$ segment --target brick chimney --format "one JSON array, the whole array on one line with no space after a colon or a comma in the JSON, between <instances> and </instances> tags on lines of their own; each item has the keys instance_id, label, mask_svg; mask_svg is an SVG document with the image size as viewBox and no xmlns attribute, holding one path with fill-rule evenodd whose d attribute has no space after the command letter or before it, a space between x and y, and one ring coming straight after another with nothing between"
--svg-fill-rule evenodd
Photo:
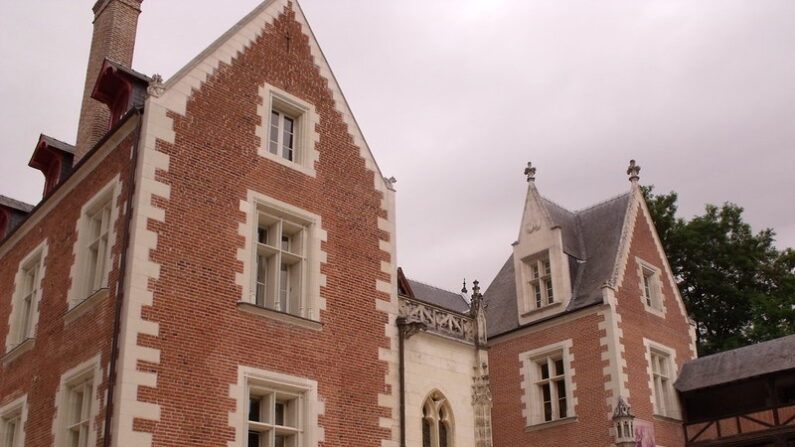
<instances>
[{"instance_id":1,"label":"brick chimney","mask_svg":"<svg viewBox=\"0 0 795 447\"><path fill-rule=\"evenodd\" d=\"M110 113L107 106L92 98L91 94L105 58L111 59L128 67L132 64L137 25L142 0L98 0L93 7L94 17L94 27L89 57L77 136L74 163L78 162L109 129Z\"/></svg>"}]
</instances>

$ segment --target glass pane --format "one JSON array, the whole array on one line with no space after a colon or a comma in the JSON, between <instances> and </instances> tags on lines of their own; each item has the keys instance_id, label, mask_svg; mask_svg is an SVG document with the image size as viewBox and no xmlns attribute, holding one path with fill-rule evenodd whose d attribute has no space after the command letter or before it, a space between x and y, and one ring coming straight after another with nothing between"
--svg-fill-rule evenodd
<instances>
[{"instance_id":1,"label":"glass pane","mask_svg":"<svg viewBox=\"0 0 795 447\"><path fill-rule=\"evenodd\" d=\"M448 442L447 427L444 423L440 421L438 425L439 431L439 446L442 447L448 447Z\"/></svg>"},{"instance_id":2,"label":"glass pane","mask_svg":"<svg viewBox=\"0 0 795 447\"><path fill-rule=\"evenodd\" d=\"M285 116L284 121L285 134L289 133L291 134L293 133L294 125L294 120L291 118Z\"/></svg>"},{"instance_id":3,"label":"glass pane","mask_svg":"<svg viewBox=\"0 0 795 447\"><path fill-rule=\"evenodd\" d=\"M422 424L422 443L423 447L431 447L431 427L430 423L427 419L423 419Z\"/></svg>"},{"instance_id":4,"label":"glass pane","mask_svg":"<svg viewBox=\"0 0 795 447\"><path fill-rule=\"evenodd\" d=\"M550 263L547 259L547 261L544 261L544 267L545 275L550 275L551 273L551 268Z\"/></svg>"},{"instance_id":5,"label":"glass pane","mask_svg":"<svg viewBox=\"0 0 795 447\"><path fill-rule=\"evenodd\" d=\"M284 417L285 413L285 402L281 401L277 401L275 405L275 419L274 424L283 426L285 425L285 421Z\"/></svg>"},{"instance_id":6,"label":"glass pane","mask_svg":"<svg viewBox=\"0 0 795 447\"><path fill-rule=\"evenodd\" d=\"M291 242L291 238L289 237L290 236L282 235L281 242L281 250L288 251L290 251Z\"/></svg>"},{"instance_id":7,"label":"glass pane","mask_svg":"<svg viewBox=\"0 0 795 447\"><path fill-rule=\"evenodd\" d=\"M248 438L248 447L260 447L260 437L261 437L260 433L259 433L255 431L249 431Z\"/></svg>"},{"instance_id":8,"label":"glass pane","mask_svg":"<svg viewBox=\"0 0 795 447\"><path fill-rule=\"evenodd\" d=\"M262 227L258 228L258 242L260 243L267 244L267 240L268 232L267 228L260 228Z\"/></svg>"},{"instance_id":9,"label":"glass pane","mask_svg":"<svg viewBox=\"0 0 795 447\"><path fill-rule=\"evenodd\" d=\"M279 310L287 312L287 307L289 291L289 266L282 262L280 272L280 284L279 297Z\"/></svg>"},{"instance_id":10,"label":"glass pane","mask_svg":"<svg viewBox=\"0 0 795 447\"><path fill-rule=\"evenodd\" d=\"M551 279L546 279L548 280L545 280L546 287L547 299L548 303L550 303L554 302L554 295L553 290L552 283Z\"/></svg>"},{"instance_id":11,"label":"glass pane","mask_svg":"<svg viewBox=\"0 0 795 447\"><path fill-rule=\"evenodd\" d=\"M547 402L551 401L551 389L549 384L545 384L541 386L542 390L543 402Z\"/></svg>"},{"instance_id":12,"label":"glass pane","mask_svg":"<svg viewBox=\"0 0 795 447\"><path fill-rule=\"evenodd\" d=\"M544 403L544 415L545 421L551 421L552 419L552 409L551 402L546 402L548 403Z\"/></svg>"},{"instance_id":13,"label":"glass pane","mask_svg":"<svg viewBox=\"0 0 795 447\"><path fill-rule=\"evenodd\" d=\"M269 151L273 154L278 154L278 142L274 141L270 141L269 146Z\"/></svg>"},{"instance_id":14,"label":"glass pane","mask_svg":"<svg viewBox=\"0 0 795 447\"><path fill-rule=\"evenodd\" d=\"M541 375L542 379L548 379L549 377L549 368L547 362L540 364L541 370Z\"/></svg>"},{"instance_id":15,"label":"glass pane","mask_svg":"<svg viewBox=\"0 0 795 447\"><path fill-rule=\"evenodd\" d=\"M563 375L564 373L564 367L563 360L559 359L555 361L555 367L556 375Z\"/></svg>"},{"instance_id":16,"label":"glass pane","mask_svg":"<svg viewBox=\"0 0 795 447\"><path fill-rule=\"evenodd\" d=\"M565 383L563 380L556 382L557 389L557 393L559 404L559 410L561 418L566 417L566 390Z\"/></svg>"},{"instance_id":17,"label":"glass pane","mask_svg":"<svg viewBox=\"0 0 795 447\"><path fill-rule=\"evenodd\" d=\"M264 306L265 302L267 282L267 266L268 262L267 257L261 255L257 257L257 268L256 291L256 304L259 305Z\"/></svg>"},{"instance_id":18,"label":"glass pane","mask_svg":"<svg viewBox=\"0 0 795 447\"><path fill-rule=\"evenodd\" d=\"M248 400L250 400L249 413L249 421L262 422L261 417L261 407L262 399L259 397L252 397Z\"/></svg>"},{"instance_id":19,"label":"glass pane","mask_svg":"<svg viewBox=\"0 0 795 447\"><path fill-rule=\"evenodd\" d=\"M280 126L279 125L279 113L275 111L272 111L271 120L271 126L276 127Z\"/></svg>"},{"instance_id":20,"label":"glass pane","mask_svg":"<svg viewBox=\"0 0 795 447\"><path fill-rule=\"evenodd\" d=\"M539 270L537 264L534 263L532 267L533 278L536 279L539 277Z\"/></svg>"},{"instance_id":21,"label":"glass pane","mask_svg":"<svg viewBox=\"0 0 795 447\"><path fill-rule=\"evenodd\" d=\"M285 447L286 443L285 444L286 437L283 435L276 435L275 438L275 442L274 446L277 447Z\"/></svg>"}]
</instances>

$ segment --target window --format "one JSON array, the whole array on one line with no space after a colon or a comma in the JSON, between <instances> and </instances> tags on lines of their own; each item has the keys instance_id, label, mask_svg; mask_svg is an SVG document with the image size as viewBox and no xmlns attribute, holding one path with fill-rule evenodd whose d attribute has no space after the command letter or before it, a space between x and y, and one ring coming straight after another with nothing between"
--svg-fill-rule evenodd
<instances>
[{"instance_id":1,"label":"window","mask_svg":"<svg viewBox=\"0 0 795 447\"><path fill-rule=\"evenodd\" d=\"M564 363L562 357L556 353L556 355L543 357L536 360L536 365L539 379L536 383L543 408L543 413L544 421L550 421L567 417L567 401Z\"/></svg>"},{"instance_id":2,"label":"window","mask_svg":"<svg viewBox=\"0 0 795 447\"><path fill-rule=\"evenodd\" d=\"M540 308L555 302L554 292L553 287L551 265L549 259L532 260L527 262L530 273L530 286L536 309Z\"/></svg>"},{"instance_id":3,"label":"window","mask_svg":"<svg viewBox=\"0 0 795 447\"><path fill-rule=\"evenodd\" d=\"M263 102L258 111L262 121L255 131L262 142L258 151L259 155L314 177L315 175L314 164L318 157L318 153L314 144L320 139L315 127L319 123L314 107L305 101L289 93L265 83L260 89L260 94Z\"/></svg>"},{"instance_id":4,"label":"window","mask_svg":"<svg viewBox=\"0 0 795 447\"><path fill-rule=\"evenodd\" d=\"M651 369L652 373L654 402L656 414L673 417L677 415L674 405L672 383L674 377L672 373L671 360L667 353L653 349L650 352Z\"/></svg>"},{"instance_id":5,"label":"window","mask_svg":"<svg viewBox=\"0 0 795 447\"><path fill-rule=\"evenodd\" d=\"M641 299L646 310L656 313L664 312L662 292L661 273L660 269L645 261L637 259L638 267L638 273L640 281L640 285Z\"/></svg>"},{"instance_id":6,"label":"window","mask_svg":"<svg viewBox=\"0 0 795 447\"><path fill-rule=\"evenodd\" d=\"M108 287L108 278L111 267L111 249L115 242L114 226L118 215L118 210L114 205L117 201L120 190L118 176L107 185L83 206L78 227L78 239L74 249L76 262L70 273L72 280L72 287L69 292L69 303L71 308L85 300L96 292Z\"/></svg>"},{"instance_id":7,"label":"window","mask_svg":"<svg viewBox=\"0 0 795 447\"><path fill-rule=\"evenodd\" d=\"M10 323L10 329L6 344L7 352L21 344L35 335L35 328L38 317L38 306L41 295L41 286L44 267L43 261L46 256L47 247L45 242L38 247L21 262L15 280L16 287L14 293Z\"/></svg>"},{"instance_id":8,"label":"window","mask_svg":"<svg viewBox=\"0 0 795 447\"><path fill-rule=\"evenodd\" d=\"M519 356L522 363L523 382L521 387L526 391L522 398L525 407L524 414L528 426L561 420L573 419L576 402L572 394L574 370L571 366L571 356L569 352L572 343L571 339L523 353Z\"/></svg>"},{"instance_id":9,"label":"window","mask_svg":"<svg viewBox=\"0 0 795 447\"><path fill-rule=\"evenodd\" d=\"M54 445L65 447L87 447L95 445L97 438L95 420L97 415L99 394L97 390L97 379L101 377L99 355L71 369L62 375L58 393L55 424L55 440Z\"/></svg>"},{"instance_id":10,"label":"window","mask_svg":"<svg viewBox=\"0 0 795 447\"><path fill-rule=\"evenodd\" d=\"M68 389L66 403L68 407L68 418L66 427L67 435L67 445L70 447L87 447L90 425L93 380L90 378L78 383L70 385Z\"/></svg>"},{"instance_id":11,"label":"window","mask_svg":"<svg viewBox=\"0 0 795 447\"><path fill-rule=\"evenodd\" d=\"M260 306L300 316L308 314L303 298L304 281L306 266L307 222L283 217L264 211L259 212L257 234L255 303Z\"/></svg>"},{"instance_id":12,"label":"window","mask_svg":"<svg viewBox=\"0 0 795 447\"><path fill-rule=\"evenodd\" d=\"M293 161L295 146L294 147L295 127L295 118L277 110L272 110L271 117L269 143L269 150L272 154L276 154L290 161Z\"/></svg>"},{"instance_id":13,"label":"window","mask_svg":"<svg viewBox=\"0 0 795 447\"><path fill-rule=\"evenodd\" d=\"M26 417L26 397L22 397L12 402L0 409L0 447L23 447L24 443L24 425Z\"/></svg>"},{"instance_id":14,"label":"window","mask_svg":"<svg viewBox=\"0 0 795 447\"><path fill-rule=\"evenodd\" d=\"M453 422L452 413L448 400L439 392L434 390L425 401L423 406L422 429L422 447L451 447L453 438Z\"/></svg>"},{"instance_id":15,"label":"window","mask_svg":"<svg viewBox=\"0 0 795 447\"><path fill-rule=\"evenodd\" d=\"M252 386L249 392L248 427L248 447L297 447L301 445L302 429L302 392L292 392L261 386Z\"/></svg>"}]
</instances>

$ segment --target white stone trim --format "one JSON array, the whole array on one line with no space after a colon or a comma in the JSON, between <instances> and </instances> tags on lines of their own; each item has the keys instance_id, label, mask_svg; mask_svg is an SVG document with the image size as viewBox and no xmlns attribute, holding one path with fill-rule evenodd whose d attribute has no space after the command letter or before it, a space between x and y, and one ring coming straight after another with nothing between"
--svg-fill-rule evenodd
<instances>
[{"instance_id":1,"label":"white stone trim","mask_svg":"<svg viewBox=\"0 0 795 447\"><path fill-rule=\"evenodd\" d=\"M677 394L673 386L674 382L678 376L679 369L676 359L676 350L667 346L644 337L643 342L645 349L644 356L645 356L649 390L649 398L655 415L658 415L675 418L680 418L681 414L681 409ZM670 361L671 373L669 378L670 384L670 400L674 405L673 412L668 414L662 414L657 407L655 399L656 394L653 375L651 353L652 350L660 352L666 355Z\"/></svg>"},{"instance_id":2,"label":"white stone trim","mask_svg":"<svg viewBox=\"0 0 795 447\"><path fill-rule=\"evenodd\" d=\"M67 445L66 432L66 425L70 415L70 409L67 402L69 387L85 380L91 380L91 407L89 411L89 432L87 445L92 446L97 444L97 430L103 425L97 423L96 419L103 399L98 390L103 378L100 361L100 355L97 355L83 362L63 373L56 393L55 406L55 417L53 421L52 432L55 446Z\"/></svg>"},{"instance_id":3,"label":"white stone trim","mask_svg":"<svg viewBox=\"0 0 795 447\"><path fill-rule=\"evenodd\" d=\"M249 391L252 386L261 385L283 390L301 393L303 397L302 403L303 417L303 437L301 447L316 447L325 440L324 430L319 424L319 417L325 414L325 404L318 394L318 385L315 380L247 366L239 365L237 374L238 378L235 384L230 385L229 396L235 403L235 409L229 412L229 425L234 430L235 439L226 443L230 447L238 447L246 444L247 418L249 402Z\"/></svg>"},{"instance_id":4,"label":"white stone trim","mask_svg":"<svg viewBox=\"0 0 795 447\"><path fill-rule=\"evenodd\" d=\"M613 287L620 287L623 282L629 257L629 252L633 236L637 213L639 208L637 195L639 191L633 191L630 195L626 212L624 217L617 255L615 261L611 280Z\"/></svg>"},{"instance_id":5,"label":"white stone trim","mask_svg":"<svg viewBox=\"0 0 795 447\"><path fill-rule=\"evenodd\" d=\"M639 287L640 299L645 310L664 319L666 314L664 287L663 289L662 275L663 273L659 267L636 256L635 259L638 266L636 271L639 281ZM646 303L644 279L644 270L649 271L653 273L651 284L652 289L652 305L650 306ZM654 307L655 301L660 307L658 308Z\"/></svg>"},{"instance_id":6,"label":"white stone trim","mask_svg":"<svg viewBox=\"0 0 795 447\"><path fill-rule=\"evenodd\" d=\"M608 410L607 417L611 419L619 396L627 400L630 398L630 391L627 386L628 382L627 365L625 349L623 342L623 331L621 327L622 317L616 310L616 299L614 291L606 287L602 289L604 300L610 305L597 314L602 317L597 329L605 331L605 336L600 338L600 346L607 349L601 353L601 359L608 363L603 369L603 376L609 378L604 385L605 391L610 391L611 395L605 397Z\"/></svg>"},{"instance_id":7,"label":"white stone trim","mask_svg":"<svg viewBox=\"0 0 795 447\"><path fill-rule=\"evenodd\" d=\"M536 386L535 359L552 354L560 353L564 363L565 373L565 381L567 392L567 403L568 407L567 418L576 417L577 399L575 395L576 387L575 377L576 372L572 365L574 354L572 350L573 342L571 338L559 342L520 353L518 358L521 365L520 372L521 381L520 387L523 391L521 397L523 405L522 414L525 419L526 426L530 426L544 423L543 416L539 407Z\"/></svg>"},{"instance_id":8,"label":"white stone trim","mask_svg":"<svg viewBox=\"0 0 795 447\"><path fill-rule=\"evenodd\" d=\"M312 320L320 321L320 310L326 310L326 302L320 293L320 289L326 285L326 277L321 272L321 265L327 263L327 254L322 248L322 242L327 242L328 234L322 227L322 216L307 211L285 202L267 196L252 190L248 190L246 200L240 202L240 210L245 213L245 220L238 225L238 231L245 241L243 247L237 249L237 259L243 264L243 274L236 273L236 283L241 289L240 301L254 303L254 267L256 263L256 255L255 244L258 221L257 212L262 207L282 213L307 223L306 227L308 232L307 263L307 276L305 284L305 301L308 305L309 313L301 316Z\"/></svg>"},{"instance_id":9,"label":"white stone trim","mask_svg":"<svg viewBox=\"0 0 795 447\"><path fill-rule=\"evenodd\" d=\"M316 177L315 164L319 159L319 152L316 147L321 137L316 128L319 123L319 118L313 105L287 92L265 82L259 89L260 96L262 103L257 106L257 112L260 118L260 122L256 127L256 134L261 141L257 151L259 155L270 160L301 172L312 177ZM294 116L296 124L294 143L294 161L288 160L278 154L274 154L269 151L269 139L271 110L275 110Z\"/></svg>"},{"instance_id":10,"label":"white stone trim","mask_svg":"<svg viewBox=\"0 0 795 447\"><path fill-rule=\"evenodd\" d=\"M19 416L19 422L20 426L18 429L19 438L15 439L14 447L19 446L25 446L26 430L26 424L28 415L27 394L26 394L0 406L0 429L4 426L3 420L8 419L12 417ZM6 433L2 430L0 430L0 439L5 440Z\"/></svg>"},{"instance_id":11,"label":"white stone trim","mask_svg":"<svg viewBox=\"0 0 795 447\"><path fill-rule=\"evenodd\" d=\"M8 323L9 331L6 336L5 351L7 353L17 346L23 343L26 339L35 337L39 316L39 306L41 302L42 288L42 280L46 273L46 261L48 250L48 240L45 239L25 256L19 264L14 280L14 291L10 303L11 308L9 314L9 318ZM17 333L19 331L20 319L20 302L23 298L22 293L21 286L24 270L30 268L34 263L38 263L38 275L37 282L33 287L38 291L35 295L35 302L31 302L31 307L30 326L27 334L21 334L20 338Z\"/></svg>"},{"instance_id":12,"label":"white stone trim","mask_svg":"<svg viewBox=\"0 0 795 447\"><path fill-rule=\"evenodd\" d=\"M98 208L104 207L105 204L110 203L110 218L108 230L107 255L105 262L105 275L101 280L101 287L107 287L109 276L114 267L118 265L119 255L114 256L114 249L116 242L116 223L119 216L119 209L122 205L119 201L121 190L120 174L116 174L113 179L104 186L87 201L81 208L80 215L75 225L76 240L73 246L74 261L70 269L70 285L67 295L68 310L72 308L91 295L96 290L89 290L90 286L86 284L87 270L87 236L90 214Z\"/></svg>"},{"instance_id":13,"label":"white stone trim","mask_svg":"<svg viewBox=\"0 0 795 447\"><path fill-rule=\"evenodd\" d=\"M133 422L136 418L153 421L160 421L161 408L159 404L138 402L138 387L157 387L157 373L138 370L138 362L143 361L155 364L160 363L160 350L148 347L138 346L139 335L159 336L159 324L142 318L142 308L153 305L153 293L149 285L149 281L159 279L161 266L152 260L151 254L158 246L158 234L148 229L148 221L165 222L165 210L152 204L154 199L170 200L170 185L158 181L156 171L168 172L170 156L155 149L158 140L173 144L175 137L172 119L167 116L167 110L150 97L146 103L139 145L139 151L136 169L136 189L133 199L134 206L130 226L130 240L124 293L119 344L120 349L114 398L115 402L112 431L112 437L118 447L140 447L152 445L152 434L133 430Z\"/></svg>"}]
</instances>

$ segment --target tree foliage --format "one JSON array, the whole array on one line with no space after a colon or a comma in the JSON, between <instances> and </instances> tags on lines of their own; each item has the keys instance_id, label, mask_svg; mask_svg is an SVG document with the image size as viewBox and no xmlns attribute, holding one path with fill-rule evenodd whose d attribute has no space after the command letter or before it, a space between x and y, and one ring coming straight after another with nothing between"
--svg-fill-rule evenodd
<instances>
[{"instance_id":1,"label":"tree foliage","mask_svg":"<svg viewBox=\"0 0 795 447\"><path fill-rule=\"evenodd\" d=\"M676 216L678 195L674 192L660 195L653 194L653 187L643 187L644 196L670 263L676 281L690 315L696 321L699 353L705 355L795 333L795 252L791 248L781 251L774 246L775 231L767 228L754 234L749 224L743 221L743 207L726 202L722 206L706 205L704 214L687 220Z\"/></svg>"}]
</instances>

